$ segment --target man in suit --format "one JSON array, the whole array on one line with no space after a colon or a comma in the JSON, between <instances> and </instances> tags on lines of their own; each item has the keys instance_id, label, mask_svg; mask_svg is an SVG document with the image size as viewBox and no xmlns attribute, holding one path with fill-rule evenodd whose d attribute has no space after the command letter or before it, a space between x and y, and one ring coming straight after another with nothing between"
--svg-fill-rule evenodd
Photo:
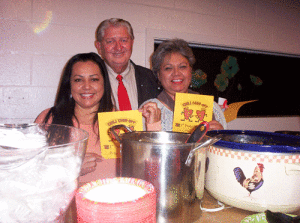
<instances>
[{"instance_id":1,"label":"man in suit","mask_svg":"<svg viewBox=\"0 0 300 223\"><path fill-rule=\"evenodd\" d=\"M96 31L96 37L95 46L97 49L99 54L105 62L105 66L109 77L109 81L112 89L112 94L117 111L120 110L118 94L119 80L117 79L118 75L122 75L122 80L128 94L130 105L132 110L136 110L143 102L151 98L156 98L160 91L157 81L157 79L150 69L134 64L130 59L134 41L134 37L133 30L129 22L118 18L111 18L113 19L108 19L101 22Z\"/></svg>"}]
</instances>

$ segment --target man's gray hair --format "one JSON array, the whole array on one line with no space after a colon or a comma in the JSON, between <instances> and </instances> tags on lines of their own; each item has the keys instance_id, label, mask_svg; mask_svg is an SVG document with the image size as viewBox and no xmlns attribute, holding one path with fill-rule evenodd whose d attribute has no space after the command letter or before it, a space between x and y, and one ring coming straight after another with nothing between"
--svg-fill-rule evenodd
<instances>
[{"instance_id":1,"label":"man's gray hair","mask_svg":"<svg viewBox=\"0 0 300 223\"><path fill-rule=\"evenodd\" d=\"M105 34L105 30L111 26L117 27L122 26L126 27L129 34L132 40L134 39L134 37L133 30L131 25L128 21L118 18L113 18L109 19L102 21L99 25L96 30L96 40L100 42L101 42Z\"/></svg>"}]
</instances>

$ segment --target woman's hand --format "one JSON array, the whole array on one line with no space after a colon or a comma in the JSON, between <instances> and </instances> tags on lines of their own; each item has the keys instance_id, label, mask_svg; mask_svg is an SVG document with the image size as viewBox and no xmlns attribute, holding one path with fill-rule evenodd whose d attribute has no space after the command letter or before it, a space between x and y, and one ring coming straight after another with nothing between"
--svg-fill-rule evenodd
<instances>
[{"instance_id":1,"label":"woman's hand","mask_svg":"<svg viewBox=\"0 0 300 223\"><path fill-rule=\"evenodd\" d=\"M209 123L209 131L212 130L223 130L224 128L223 127L218 121L214 120L210 122Z\"/></svg>"},{"instance_id":2,"label":"woman's hand","mask_svg":"<svg viewBox=\"0 0 300 223\"><path fill-rule=\"evenodd\" d=\"M97 162L101 162L103 158L103 157L95 153L86 153L84 158L81 170L80 175L81 176L85 175L96 170Z\"/></svg>"},{"instance_id":3,"label":"woman's hand","mask_svg":"<svg viewBox=\"0 0 300 223\"><path fill-rule=\"evenodd\" d=\"M143 113L142 114L146 121L146 124L152 124L161 120L161 110L158 108L156 103L154 102L149 102L146 104L141 108L138 110Z\"/></svg>"}]
</instances>

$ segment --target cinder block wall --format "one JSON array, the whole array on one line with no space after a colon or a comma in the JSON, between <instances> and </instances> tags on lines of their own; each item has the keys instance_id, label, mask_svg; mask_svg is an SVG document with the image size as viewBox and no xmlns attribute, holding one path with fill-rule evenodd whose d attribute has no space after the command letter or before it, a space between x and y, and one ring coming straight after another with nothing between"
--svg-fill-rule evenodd
<instances>
[{"instance_id":1,"label":"cinder block wall","mask_svg":"<svg viewBox=\"0 0 300 223\"><path fill-rule=\"evenodd\" d=\"M288 0L171 0L162 1L158 0L84 0L0 0L0 123L32 122L41 111L53 105L61 72L67 60L73 55L77 53L96 51L94 45L94 35L97 25L106 18L117 17L123 18L131 22L135 32L134 50L132 58L137 64L149 67L149 55L153 49L153 38L160 37L183 37L190 41L203 43L270 51L300 55L300 1ZM243 121L232 128L248 128ZM272 118L271 125L277 126ZM289 128L297 129L297 125Z\"/></svg>"}]
</instances>

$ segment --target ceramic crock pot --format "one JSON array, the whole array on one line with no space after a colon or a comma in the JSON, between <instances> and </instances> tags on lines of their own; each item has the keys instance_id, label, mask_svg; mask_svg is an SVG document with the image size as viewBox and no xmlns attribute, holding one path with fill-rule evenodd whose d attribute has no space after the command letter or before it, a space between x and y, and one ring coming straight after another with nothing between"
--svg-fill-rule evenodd
<instances>
[{"instance_id":1,"label":"ceramic crock pot","mask_svg":"<svg viewBox=\"0 0 300 223\"><path fill-rule=\"evenodd\" d=\"M225 130L207 132L209 136L221 135L221 140L210 146L207 152L207 161L208 165L207 169L205 186L209 193L218 200L232 206L251 211L262 212L266 210L277 211L289 213L300 210L300 137L274 133L255 131Z\"/></svg>"}]
</instances>

